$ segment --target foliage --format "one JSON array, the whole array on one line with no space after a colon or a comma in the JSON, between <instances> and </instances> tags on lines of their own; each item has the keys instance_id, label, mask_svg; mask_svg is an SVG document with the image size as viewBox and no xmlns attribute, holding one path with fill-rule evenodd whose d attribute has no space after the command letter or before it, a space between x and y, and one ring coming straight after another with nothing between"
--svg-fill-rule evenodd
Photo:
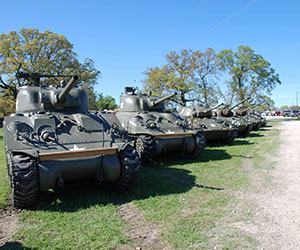
<instances>
[{"instance_id":1,"label":"foliage","mask_svg":"<svg viewBox=\"0 0 300 250\"><path fill-rule=\"evenodd\" d=\"M257 106L256 109L259 111L273 110L275 109L275 104L274 100L271 99L271 97L264 95L260 95L262 96L257 96L256 102Z\"/></svg>"},{"instance_id":2,"label":"foliage","mask_svg":"<svg viewBox=\"0 0 300 250\"><path fill-rule=\"evenodd\" d=\"M216 52L212 48L208 48L205 52L195 51L193 55L195 62L194 74L194 78L196 83L196 92L199 96L200 100L199 101L207 107L217 104L222 96L221 90L220 89L216 82L220 73L223 69L222 66L221 61Z\"/></svg>"},{"instance_id":3,"label":"foliage","mask_svg":"<svg viewBox=\"0 0 300 250\"><path fill-rule=\"evenodd\" d=\"M145 83L144 87L146 91L151 90L154 95L160 95L175 91L179 93L179 103L184 106L190 101L196 102L206 106L209 106L217 103L221 95L221 91L215 82L217 76L222 69L219 58L213 49L208 49L203 52L184 49L179 53L173 51L167 54L166 59L167 59L167 63L161 67L148 68L145 73L146 75Z\"/></svg>"},{"instance_id":4,"label":"foliage","mask_svg":"<svg viewBox=\"0 0 300 250\"><path fill-rule=\"evenodd\" d=\"M275 87L281 83L279 76L271 66L269 62L260 55L254 52L254 50L247 46L239 46L236 52L231 50L227 49L221 51L218 55L222 62L224 68L228 70L229 74L231 75L231 79L228 83L229 94L231 103L235 99L242 100L246 97L250 96L256 98L270 94Z\"/></svg>"},{"instance_id":5,"label":"foliage","mask_svg":"<svg viewBox=\"0 0 300 250\"><path fill-rule=\"evenodd\" d=\"M17 93L17 86L25 84L22 79L19 83L14 75L21 65L21 70L28 72L34 72L58 75L61 74L77 74L80 79L80 83L87 91L92 99L94 98L93 93L93 88L96 83L100 73L95 67L93 60L89 59L85 59L83 63L78 60L77 55L73 50L73 46L67 38L62 35L48 31L42 32L36 29L26 29L22 28L19 32L13 31L6 34L0 34L0 86L6 95L13 96L15 97ZM54 84L49 79L43 81L43 84Z\"/></svg>"},{"instance_id":6,"label":"foliage","mask_svg":"<svg viewBox=\"0 0 300 250\"><path fill-rule=\"evenodd\" d=\"M107 95L105 96L101 93L100 93L97 98L96 103L97 109L102 110L113 110L117 108L117 105L115 100L116 99L111 96Z\"/></svg>"},{"instance_id":7,"label":"foliage","mask_svg":"<svg viewBox=\"0 0 300 250\"><path fill-rule=\"evenodd\" d=\"M15 110L15 102L13 98L8 96L0 96L0 118L4 118L3 117L8 115L14 112Z\"/></svg>"}]
</instances>

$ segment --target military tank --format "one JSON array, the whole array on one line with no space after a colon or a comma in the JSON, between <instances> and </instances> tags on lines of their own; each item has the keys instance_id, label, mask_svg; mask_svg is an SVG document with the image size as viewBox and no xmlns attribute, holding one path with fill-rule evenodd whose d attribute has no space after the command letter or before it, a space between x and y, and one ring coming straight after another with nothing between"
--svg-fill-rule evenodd
<instances>
[{"instance_id":1,"label":"military tank","mask_svg":"<svg viewBox=\"0 0 300 250\"><path fill-rule=\"evenodd\" d=\"M217 111L215 115L217 120L219 123L230 124L236 128L238 129L238 137L247 137L252 130L252 124L248 118L249 117L236 115L233 111L234 109L250 99L251 98L247 98L233 106L225 106L221 108Z\"/></svg>"},{"instance_id":2,"label":"military tank","mask_svg":"<svg viewBox=\"0 0 300 250\"><path fill-rule=\"evenodd\" d=\"M105 183L116 191L126 194L136 177L141 162L137 153L132 144L128 140L127 134L117 119L114 114L99 113L92 113L88 111L88 101L86 92L75 84L79 77L73 76L69 82L62 81L60 86L42 86L40 79L44 78L63 77L58 76L19 72L16 77L31 84L20 87L18 93L16 101L16 112L9 116L5 117L4 126L5 145L8 171L11 183L13 206L19 208L29 208L37 202L40 191L56 187L62 187L66 181L78 179L95 178L101 183Z\"/></svg>"},{"instance_id":3,"label":"military tank","mask_svg":"<svg viewBox=\"0 0 300 250\"><path fill-rule=\"evenodd\" d=\"M188 120L189 124L193 130L198 130L200 129L204 131L205 138L207 143L218 142L220 143L231 144L238 135L238 129L231 124L222 121L213 116L213 111L223 105L223 103L209 109L204 107L199 106L183 107L179 109L179 115Z\"/></svg>"},{"instance_id":4,"label":"military tank","mask_svg":"<svg viewBox=\"0 0 300 250\"><path fill-rule=\"evenodd\" d=\"M252 125L252 129L253 131L257 131L262 127L266 126L267 122L265 118L261 116L262 115L255 110L256 107L261 105L263 103L259 103L257 104L252 104L251 108L239 108L236 113L241 116L247 116L250 121Z\"/></svg>"},{"instance_id":5,"label":"military tank","mask_svg":"<svg viewBox=\"0 0 300 250\"><path fill-rule=\"evenodd\" d=\"M251 124L251 127L253 131L257 131L261 128L262 124L260 117L257 116L254 112L254 110L252 110L249 108L242 108L244 107L237 109L235 113L237 117L243 117L247 119Z\"/></svg>"},{"instance_id":6,"label":"military tank","mask_svg":"<svg viewBox=\"0 0 300 250\"><path fill-rule=\"evenodd\" d=\"M173 98L177 93L171 94L161 98L156 98L151 96L151 93L147 94L141 93L134 88L130 87L126 87L124 92L121 96L120 101L120 109L116 114L121 123L122 126L135 141L137 151L138 151L144 163L152 159L156 155L178 152L189 156L198 156L205 146L205 138L203 133L200 129L195 131L190 129L186 121L174 113L170 112L166 108L165 102L169 99Z\"/></svg>"}]
</instances>

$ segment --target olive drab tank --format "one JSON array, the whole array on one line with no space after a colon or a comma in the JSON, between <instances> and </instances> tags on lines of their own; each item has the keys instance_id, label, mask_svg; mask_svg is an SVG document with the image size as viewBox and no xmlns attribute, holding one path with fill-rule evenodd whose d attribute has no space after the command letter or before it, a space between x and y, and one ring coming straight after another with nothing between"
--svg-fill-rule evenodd
<instances>
[{"instance_id":1,"label":"olive drab tank","mask_svg":"<svg viewBox=\"0 0 300 250\"><path fill-rule=\"evenodd\" d=\"M252 110L249 109L251 108L242 107L236 110L236 116L243 117L248 120L251 124L251 127L253 131L258 131L261 127L261 120L255 115L254 114Z\"/></svg>"},{"instance_id":2,"label":"olive drab tank","mask_svg":"<svg viewBox=\"0 0 300 250\"><path fill-rule=\"evenodd\" d=\"M135 141L136 148L144 162L149 160L156 155L175 152L185 153L187 155L196 156L205 147L205 139L202 131L194 131L189 128L185 120L181 118L177 115L171 112L167 111L165 102L175 96L176 93L160 98L153 97L149 94L137 93L137 90L131 87L126 87L124 92L120 98L120 109L116 114L122 125L122 126Z\"/></svg>"},{"instance_id":3,"label":"olive drab tank","mask_svg":"<svg viewBox=\"0 0 300 250\"><path fill-rule=\"evenodd\" d=\"M67 84L63 81L61 86L42 86L40 78L54 76L34 73L25 73L21 72L17 74L17 79L25 79L29 84L19 88L16 103L16 113L4 118L4 131L7 163L12 189L12 201L14 206L20 208L29 208L37 202L40 190L45 190L55 187L62 187L66 181L75 179L94 178L120 192L127 192L132 184L140 165L139 157L128 137L115 115L101 112L95 113L88 112L88 98L86 92L75 84L79 78L74 75Z\"/></svg>"},{"instance_id":4,"label":"olive drab tank","mask_svg":"<svg viewBox=\"0 0 300 250\"><path fill-rule=\"evenodd\" d=\"M238 135L238 129L229 123L225 123L217 119L213 115L213 111L224 104L221 104L217 106L212 108L211 109L199 106L187 106L180 108L179 113L180 116L188 120L188 122L191 127L191 129L195 130L202 129L204 133L207 143L212 142L216 142L220 143L231 144Z\"/></svg>"},{"instance_id":5,"label":"olive drab tank","mask_svg":"<svg viewBox=\"0 0 300 250\"><path fill-rule=\"evenodd\" d=\"M252 126L252 130L255 131L257 131L262 127L266 125L266 119L264 118L257 112L255 110L256 107L262 104L263 103L260 103L256 104L251 104L251 108L249 107L241 107L236 111L236 115L246 117L250 122Z\"/></svg>"},{"instance_id":6,"label":"olive drab tank","mask_svg":"<svg viewBox=\"0 0 300 250\"><path fill-rule=\"evenodd\" d=\"M234 111L233 110L251 98L247 98L233 106L225 106L219 109L216 113L216 118L218 122L228 125L230 124L231 125L238 129L238 136L241 137L247 137L251 131L252 129L252 125L248 118L249 117L236 115Z\"/></svg>"}]
</instances>

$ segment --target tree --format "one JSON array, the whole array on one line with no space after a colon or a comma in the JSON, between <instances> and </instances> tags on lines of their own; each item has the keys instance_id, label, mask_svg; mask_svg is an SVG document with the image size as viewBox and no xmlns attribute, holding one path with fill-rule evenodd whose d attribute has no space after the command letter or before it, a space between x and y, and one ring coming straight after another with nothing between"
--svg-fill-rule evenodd
<instances>
[{"instance_id":1,"label":"tree","mask_svg":"<svg viewBox=\"0 0 300 250\"><path fill-rule=\"evenodd\" d=\"M101 93L100 93L97 98L96 103L98 109L101 110L105 110L103 109L109 110L113 110L117 108L117 105L115 99L111 96L107 95L105 96Z\"/></svg>"},{"instance_id":2,"label":"tree","mask_svg":"<svg viewBox=\"0 0 300 250\"><path fill-rule=\"evenodd\" d=\"M62 35L48 31L42 32L36 29L21 29L19 32L13 31L6 34L0 34L0 87L5 95L16 97L18 85L23 85L25 81L18 82L15 76L16 71L21 67L21 70L29 72L34 72L58 75L61 74L76 74L80 77L79 84L86 89L90 98L91 104L94 105L93 101L95 98L93 88L96 83L100 73L95 67L93 60L89 59L85 59L83 63L78 60L77 55L73 50L73 45L69 42L67 38ZM42 84L53 84L52 80L44 79Z\"/></svg>"},{"instance_id":3,"label":"tree","mask_svg":"<svg viewBox=\"0 0 300 250\"><path fill-rule=\"evenodd\" d=\"M221 95L220 90L214 80L215 80L218 74L222 69L219 58L216 55L215 51L211 49L208 49L204 52L183 49L180 53L171 52L166 55L167 63L161 67L148 68L146 72L146 78L144 81L144 88L146 91L151 90L154 95L161 95L176 91L179 95L179 103L184 106L190 101L196 102L206 106L209 106L216 103Z\"/></svg>"},{"instance_id":4,"label":"tree","mask_svg":"<svg viewBox=\"0 0 300 250\"><path fill-rule=\"evenodd\" d=\"M161 67L149 68L145 73L147 77L145 80L145 89L152 91L154 95L159 95L176 91L179 95L179 100L180 104L185 105L188 100L188 94L193 90L194 86L193 72L192 57L192 50L182 50L179 54L173 51L167 54L167 64Z\"/></svg>"},{"instance_id":5,"label":"tree","mask_svg":"<svg viewBox=\"0 0 300 250\"><path fill-rule=\"evenodd\" d=\"M256 98L259 96L269 95L274 88L281 83L279 76L271 66L271 64L260 55L256 54L254 50L247 46L239 46L236 52L228 49L223 50L219 53L219 57L225 69L227 69L232 78L228 82L228 88L231 101L232 102L234 98L241 100L245 99L245 97L251 96L252 98Z\"/></svg>"},{"instance_id":6,"label":"tree","mask_svg":"<svg viewBox=\"0 0 300 250\"><path fill-rule=\"evenodd\" d=\"M202 52L198 51L198 50L193 53L194 67L194 77L197 89L196 91L200 98L200 103L207 107L217 104L222 97L222 93L219 87L215 81L218 80L218 76L223 69L221 61L216 52L212 48L208 48L206 51Z\"/></svg>"}]
</instances>

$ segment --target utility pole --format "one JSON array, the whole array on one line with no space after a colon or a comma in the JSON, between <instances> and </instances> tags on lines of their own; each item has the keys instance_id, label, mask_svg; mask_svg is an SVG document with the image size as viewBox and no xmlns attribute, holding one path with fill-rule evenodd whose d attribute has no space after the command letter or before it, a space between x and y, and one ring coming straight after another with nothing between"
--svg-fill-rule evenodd
<instances>
[{"instance_id":1,"label":"utility pole","mask_svg":"<svg viewBox=\"0 0 300 250\"><path fill-rule=\"evenodd\" d=\"M298 93L300 92L296 92L296 105L298 108Z\"/></svg>"}]
</instances>

